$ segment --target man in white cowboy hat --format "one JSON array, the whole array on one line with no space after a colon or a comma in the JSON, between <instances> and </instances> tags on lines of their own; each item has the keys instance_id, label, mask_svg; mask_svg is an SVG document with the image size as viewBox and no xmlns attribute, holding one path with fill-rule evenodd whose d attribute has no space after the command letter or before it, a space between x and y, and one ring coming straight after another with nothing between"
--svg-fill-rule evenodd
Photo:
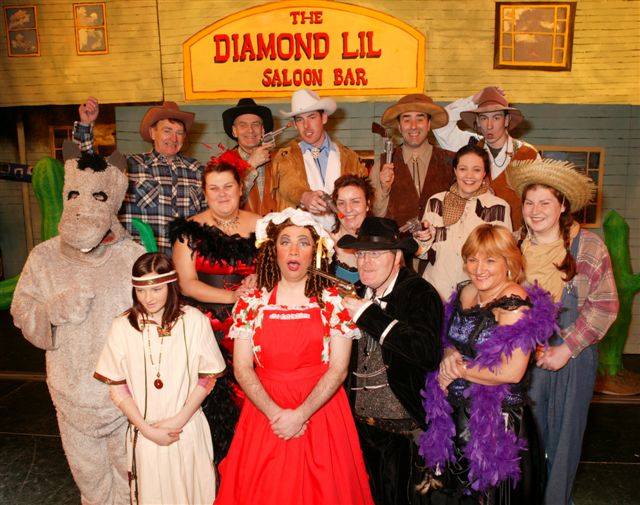
<instances>
[{"instance_id":1,"label":"man in white cowboy hat","mask_svg":"<svg viewBox=\"0 0 640 505\"><path fill-rule=\"evenodd\" d=\"M507 201L511 207L511 215L514 231L522 227L522 205L518 197L506 182L505 171L512 161L540 159L539 153L532 145L510 136L509 131L513 130L525 118L520 110L510 106L502 88L493 86L484 88L471 97L459 99L446 106L449 117L448 123L442 127L432 130L440 145L455 152L465 145L476 142L488 152L491 160L491 186L497 196ZM463 131L456 125L460 119L476 132Z\"/></svg>"},{"instance_id":2,"label":"man in white cowboy hat","mask_svg":"<svg viewBox=\"0 0 640 505\"><path fill-rule=\"evenodd\" d=\"M429 143L428 134L430 129L444 126L448 119L446 111L429 97L423 94L410 94L403 97L384 111L381 121L386 128L399 130L404 143L393 151L392 163L387 163L382 157L373 164L370 177L376 191L373 207L373 214L377 216L385 216L396 220L400 225L413 218L422 218L427 200L434 194L449 189L453 179L453 174L451 162L454 154Z\"/></svg>"},{"instance_id":3,"label":"man in white cowboy hat","mask_svg":"<svg viewBox=\"0 0 640 505\"><path fill-rule=\"evenodd\" d=\"M282 117L287 119L292 118L299 134L299 140L293 140L277 152L272 161L272 171L278 211L288 207L302 206L311 213L322 218L323 224L330 225L332 218L322 197L323 193L331 194L335 180L342 175L353 174L361 176L366 175L366 169L359 159L357 154L328 135L325 128L329 116L334 113L337 107L336 102L330 98L321 98L315 91L302 89L293 93L290 112L280 111Z\"/></svg>"},{"instance_id":4,"label":"man in white cowboy hat","mask_svg":"<svg viewBox=\"0 0 640 505\"><path fill-rule=\"evenodd\" d=\"M401 237L397 223L388 218L366 217L357 236L345 235L338 242L339 247L355 250L360 281L358 288L359 299L349 296L343 298L343 305L363 334L363 338L354 343L348 383L352 405L373 496L377 505L404 505L423 503L422 497L415 489L423 477L420 468L424 466L418 453L417 436L426 429L425 414L421 394L426 373L435 369L440 361L440 329L442 317L442 304L436 290L424 279L403 265L403 254L414 255L418 244L410 237Z\"/></svg>"},{"instance_id":5,"label":"man in white cowboy hat","mask_svg":"<svg viewBox=\"0 0 640 505\"><path fill-rule=\"evenodd\" d=\"M205 209L206 203L200 181L203 167L200 162L181 153L184 142L194 123L195 113L183 111L173 102L164 102L162 106L151 107L145 114L140 125L140 135L144 140L153 144L153 148L150 152L127 156L129 185L123 204L118 217L135 239L139 234L131 222L135 217L151 225L160 251L171 257L171 245L168 234L168 224L179 216L191 216ZM80 121L74 123L73 138L83 151L93 152L93 126L99 112L98 100L89 96L85 103L79 106Z\"/></svg>"},{"instance_id":6,"label":"man in white cowboy hat","mask_svg":"<svg viewBox=\"0 0 640 505\"><path fill-rule=\"evenodd\" d=\"M274 143L262 143L264 134L272 131L274 124L271 110L267 107L256 104L252 98L243 98L238 101L237 105L226 110L222 113L224 130L228 137L237 141L237 150L241 158L249 163L252 168L244 177L243 209L252 212L263 215L275 210L275 203L271 194L271 183L270 150L274 147Z\"/></svg>"}]
</instances>

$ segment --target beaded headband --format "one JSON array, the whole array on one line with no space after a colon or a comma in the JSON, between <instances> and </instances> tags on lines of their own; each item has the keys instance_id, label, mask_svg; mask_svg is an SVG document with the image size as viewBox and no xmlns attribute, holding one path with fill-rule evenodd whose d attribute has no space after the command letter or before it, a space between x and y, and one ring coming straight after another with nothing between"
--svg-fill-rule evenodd
<instances>
[{"instance_id":1,"label":"beaded headband","mask_svg":"<svg viewBox=\"0 0 640 505\"><path fill-rule=\"evenodd\" d=\"M177 275L175 270L166 273L160 274L156 274L152 276L146 277L136 277L132 276L132 285L134 288L138 287L138 288L161 285L166 284L177 281Z\"/></svg>"}]
</instances>

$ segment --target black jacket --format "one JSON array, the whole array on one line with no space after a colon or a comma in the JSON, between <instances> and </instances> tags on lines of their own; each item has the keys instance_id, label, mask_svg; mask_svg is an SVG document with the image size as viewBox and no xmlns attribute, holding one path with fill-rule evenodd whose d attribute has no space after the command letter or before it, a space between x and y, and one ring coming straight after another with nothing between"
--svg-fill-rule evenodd
<instances>
[{"instance_id":1,"label":"black jacket","mask_svg":"<svg viewBox=\"0 0 640 505\"><path fill-rule=\"evenodd\" d=\"M426 429L425 416L420 392L424 387L426 373L435 369L439 364L441 357L440 333L442 318L442 304L438 293L427 281L405 267L401 267L392 292L380 300L387 303L384 310L376 303L372 304L359 316L356 325L378 341L386 329L394 320L398 320L387 334L382 345L382 357L387 369L387 377L392 391L408 412L422 429ZM357 347L352 352L352 369L357 356ZM367 287L359 285L359 295L363 294Z\"/></svg>"}]
</instances>

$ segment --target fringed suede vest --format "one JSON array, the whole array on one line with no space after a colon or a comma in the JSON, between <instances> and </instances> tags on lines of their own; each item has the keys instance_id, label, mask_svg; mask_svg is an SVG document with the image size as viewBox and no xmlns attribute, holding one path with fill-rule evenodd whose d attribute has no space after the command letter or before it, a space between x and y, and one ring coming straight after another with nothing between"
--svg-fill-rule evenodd
<instances>
[{"instance_id":1,"label":"fringed suede vest","mask_svg":"<svg viewBox=\"0 0 640 505\"><path fill-rule=\"evenodd\" d=\"M453 180L452 160L454 153L434 146L420 196L417 192L410 170L403 158L402 145L394 149L393 158L395 175L393 184L391 188L386 216L395 220L400 226L411 219L416 218L422 219L425 209L427 200L433 195L439 192L448 190ZM381 157L380 164L384 164L385 160Z\"/></svg>"}]
</instances>

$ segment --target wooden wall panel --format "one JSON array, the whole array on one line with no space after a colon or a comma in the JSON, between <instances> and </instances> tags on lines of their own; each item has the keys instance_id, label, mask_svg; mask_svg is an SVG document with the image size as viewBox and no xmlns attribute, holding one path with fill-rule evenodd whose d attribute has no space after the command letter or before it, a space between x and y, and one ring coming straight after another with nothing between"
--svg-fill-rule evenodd
<instances>
[{"instance_id":1,"label":"wooden wall panel","mask_svg":"<svg viewBox=\"0 0 640 505\"><path fill-rule=\"evenodd\" d=\"M156 2L152 0L114 0L106 2L109 55L77 55L75 37L72 2L57 0L36 1L37 9L41 57L7 57L7 51L4 16L0 24L2 31L0 45L0 73L3 84L0 88L0 106L80 103L90 94L98 97L104 103L148 102L162 100L162 86Z\"/></svg>"}]
</instances>

